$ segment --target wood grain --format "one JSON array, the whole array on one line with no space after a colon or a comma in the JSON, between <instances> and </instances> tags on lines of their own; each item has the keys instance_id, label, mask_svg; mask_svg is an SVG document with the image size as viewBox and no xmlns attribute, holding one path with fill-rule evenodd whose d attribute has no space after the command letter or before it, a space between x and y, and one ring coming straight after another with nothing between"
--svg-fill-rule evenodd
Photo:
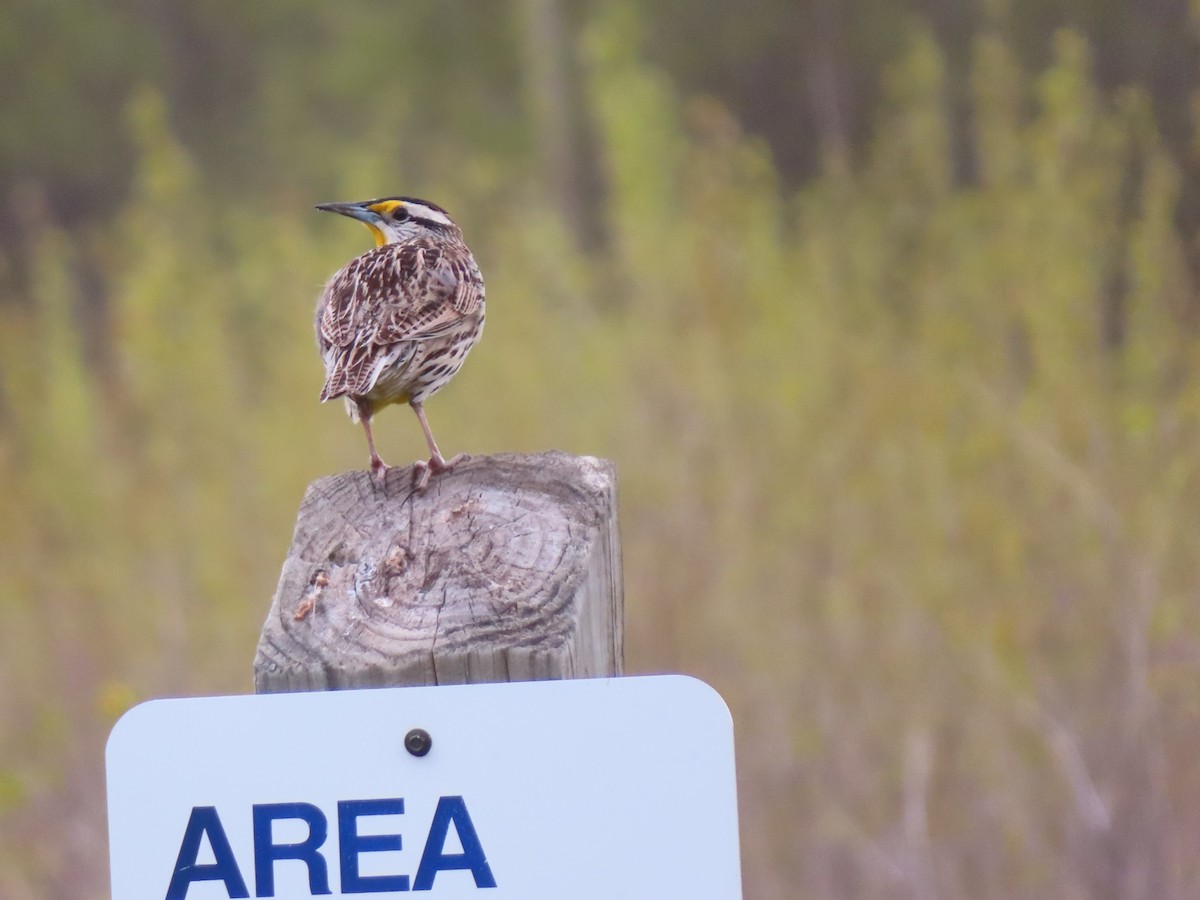
<instances>
[{"instance_id":1,"label":"wood grain","mask_svg":"<svg viewBox=\"0 0 1200 900\"><path fill-rule=\"evenodd\" d=\"M500 455L463 460L452 472L434 477L424 493L412 492L411 468L392 468L381 486L365 470L326 477L310 485L300 509L292 543L260 640L254 664L256 692L267 692L379 686L511 681L618 675L622 667L623 600L614 467L606 461L552 452L535 455Z\"/></svg>"}]
</instances>

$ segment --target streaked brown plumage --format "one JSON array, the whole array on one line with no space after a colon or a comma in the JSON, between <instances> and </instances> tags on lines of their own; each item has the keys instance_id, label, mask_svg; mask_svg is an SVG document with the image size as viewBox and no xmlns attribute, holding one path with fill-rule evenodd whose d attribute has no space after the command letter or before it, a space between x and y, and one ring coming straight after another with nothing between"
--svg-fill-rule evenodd
<instances>
[{"instance_id":1,"label":"streaked brown plumage","mask_svg":"<svg viewBox=\"0 0 1200 900\"><path fill-rule=\"evenodd\" d=\"M446 460L438 448L424 413L423 403L457 373L467 354L483 332L486 297L481 274L458 226L437 205L412 198L395 197L356 203L327 204L317 207L362 220L375 236L377 247L354 259L333 275L323 292L316 310L317 341L327 371L321 402L343 396L352 419L362 422L367 437L372 471L381 478L387 468L375 450L371 426L372 415L384 406L405 401L413 407L423 428L431 457L416 463L416 489L424 489L430 474L450 470L463 455Z\"/></svg>"}]
</instances>

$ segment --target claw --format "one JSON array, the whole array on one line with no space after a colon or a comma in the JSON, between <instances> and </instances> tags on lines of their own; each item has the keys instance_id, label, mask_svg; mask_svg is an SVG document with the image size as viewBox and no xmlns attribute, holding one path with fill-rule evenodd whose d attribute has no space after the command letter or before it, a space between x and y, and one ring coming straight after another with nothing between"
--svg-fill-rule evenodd
<instances>
[{"instance_id":1,"label":"claw","mask_svg":"<svg viewBox=\"0 0 1200 900\"><path fill-rule=\"evenodd\" d=\"M431 472L431 467L429 463L423 460L416 460L413 465L413 469L414 491L419 493L424 491L428 483Z\"/></svg>"},{"instance_id":2,"label":"claw","mask_svg":"<svg viewBox=\"0 0 1200 900\"><path fill-rule=\"evenodd\" d=\"M373 479L382 487L385 483L386 479L386 475L390 467L381 460L377 455L373 455L370 464L370 471Z\"/></svg>"},{"instance_id":3,"label":"claw","mask_svg":"<svg viewBox=\"0 0 1200 900\"><path fill-rule=\"evenodd\" d=\"M425 489L432 474L441 474L449 471L462 461L467 458L467 454L459 453L449 460L444 459L438 452L428 460L418 460L414 462L414 490L419 493Z\"/></svg>"}]
</instances>

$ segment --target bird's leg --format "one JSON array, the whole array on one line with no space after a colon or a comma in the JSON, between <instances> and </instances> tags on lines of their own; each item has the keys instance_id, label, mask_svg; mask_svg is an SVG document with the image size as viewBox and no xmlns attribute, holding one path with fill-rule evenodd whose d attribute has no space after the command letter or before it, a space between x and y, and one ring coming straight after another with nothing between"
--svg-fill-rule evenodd
<instances>
[{"instance_id":1,"label":"bird's leg","mask_svg":"<svg viewBox=\"0 0 1200 900\"><path fill-rule=\"evenodd\" d=\"M465 458L465 454L458 454L448 461L443 457L437 445L426 417L422 402L409 401L419 420L425 435L431 456L428 461L417 460L414 464L414 475L416 479L416 491L422 491L426 487L431 473L440 473L448 471Z\"/></svg>"},{"instance_id":2,"label":"bird's leg","mask_svg":"<svg viewBox=\"0 0 1200 900\"><path fill-rule=\"evenodd\" d=\"M371 423L373 412L370 402L363 400L355 400L359 418L363 426L366 435L370 456L370 470L373 476L382 484L389 468L378 455L374 445Z\"/></svg>"}]
</instances>

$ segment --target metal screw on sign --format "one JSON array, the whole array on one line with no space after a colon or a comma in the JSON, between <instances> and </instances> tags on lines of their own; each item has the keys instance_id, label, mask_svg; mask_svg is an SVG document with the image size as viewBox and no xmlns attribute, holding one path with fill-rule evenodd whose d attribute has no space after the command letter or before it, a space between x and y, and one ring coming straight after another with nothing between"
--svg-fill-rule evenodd
<instances>
[{"instance_id":1,"label":"metal screw on sign","mask_svg":"<svg viewBox=\"0 0 1200 900\"><path fill-rule=\"evenodd\" d=\"M428 732L420 728L414 728L407 733L404 739L404 745L406 750L415 757L424 757L430 750L432 746L432 739Z\"/></svg>"}]
</instances>

